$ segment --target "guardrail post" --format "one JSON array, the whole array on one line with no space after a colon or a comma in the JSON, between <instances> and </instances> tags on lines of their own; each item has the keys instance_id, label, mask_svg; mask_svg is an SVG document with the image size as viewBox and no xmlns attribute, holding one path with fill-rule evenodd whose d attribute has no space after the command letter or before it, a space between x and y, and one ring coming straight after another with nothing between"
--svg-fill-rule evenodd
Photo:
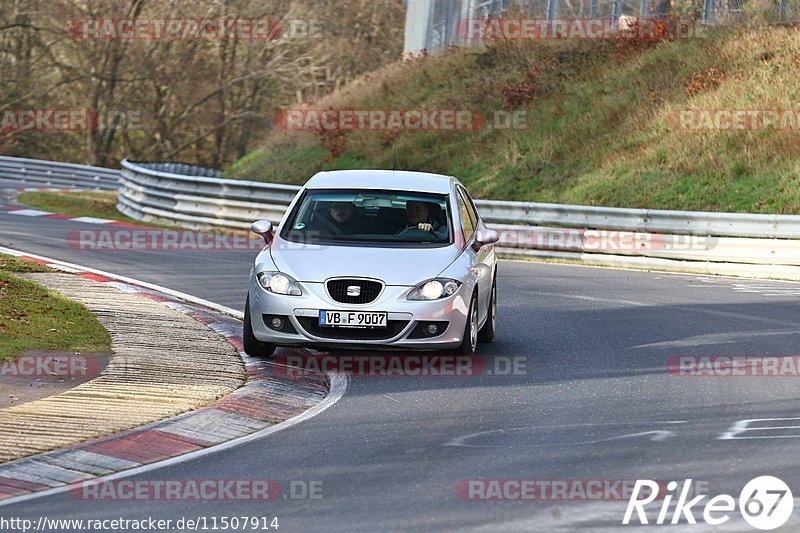
<instances>
[{"instance_id":1,"label":"guardrail post","mask_svg":"<svg viewBox=\"0 0 800 533\"><path fill-rule=\"evenodd\" d=\"M779 10L779 19L782 23L787 21L787 14L786 14L788 6L788 0L782 0L780 1Z\"/></svg>"},{"instance_id":2,"label":"guardrail post","mask_svg":"<svg viewBox=\"0 0 800 533\"><path fill-rule=\"evenodd\" d=\"M612 26L616 28L619 19L621 15L621 0L615 0L613 5L612 22Z\"/></svg>"},{"instance_id":3,"label":"guardrail post","mask_svg":"<svg viewBox=\"0 0 800 533\"><path fill-rule=\"evenodd\" d=\"M547 5L547 20L552 21L556 19L558 8L558 0L548 0Z\"/></svg>"},{"instance_id":4,"label":"guardrail post","mask_svg":"<svg viewBox=\"0 0 800 533\"><path fill-rule=\"evenodd\" d=\"M703 24L709 24L711 20L713 10L715 9L715 0L704 0L704 4L702 20Z\"/></svg>"}]
</instances>

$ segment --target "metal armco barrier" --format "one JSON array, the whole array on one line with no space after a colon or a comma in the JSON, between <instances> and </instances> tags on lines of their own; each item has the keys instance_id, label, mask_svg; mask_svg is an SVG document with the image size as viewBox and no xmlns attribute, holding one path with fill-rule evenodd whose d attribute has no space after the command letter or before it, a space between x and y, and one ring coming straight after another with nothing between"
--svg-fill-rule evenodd
<instances>
[{"instance_id":1,"label":"metal armco barrier","mask_svg":"<svg viewBox=\"0 0 800 533\"><path fill-rule=\"evenodd\" d=\"M485 220L501 233L499 250L508 253L584 260L588 256L612 256L625 260L681 261L690 264L722 263L768 267L781 265L800 276L800 216L716 213L635 209L480 200L476 203ZM254 220L265 219L278 223L299 187L246 181L219 179L215 171L187 165L171 165L123 161L121 194L118 208L127 215L140 220L176 224L199 229L213 227L244 229ZM788 276L784 268L780 276Z\"/></svg>"},{"instance_id":2,"label":"metal armco barrier","mask_svg":"<svg viewBox=\"0 0 800 533\"><path fill-rule=\"evenodd\" d=\"M486 222L501 233L498 251L535 257L545 257L641 267L670 265L670 268L756 276L761 275L800 280L800 216L720 213L595 207L538 203L477 200L476 204ZM166 163L140 163L123 160L120 174L118 210L137 220L170 224L195 229L222 228L244 230L255 220L266 218L277 224L300 187L295 186L218 178L219 171L191 165ZM0 158L0 177L29 180L35 168L37 177L53 184L82 187L111 188L116 171L41 161Z\"/></svg>"},{"instance_id":3,"label":"metal armco barrier","mask_svg":"<svg viewBox=\"0 0 800 533\"><path fill-rule=\"evenodd\" d=\"M120 170L59 162L0 156L0 179L17 180L32 186L50 186L84 188L107 190L115 190L119 188Z\"/></svg>"},{"instance_id":4,"label":"metal armco barrier","mask_svg":"<svg viewBox=\"0 0 800 533\"><path fill-rule=\"evenodd\" d=\"M537 203L478 200L477 204L486 220L498 223L535 225L578 228L599 228L641 232L736 237L800 239L800 215L777 215L722 213L598 207Z\"/></svg>"},{"instance_id":5,"label":"metal armco barrier","mask_svg":"<svg viewBox=\"0 0 800 533\"><path fill-rule=\"evenodd\" d=\"M189 165L154 163L137 163L124 160L118 208L123 213L137 220L176 224L196 229L215 227L238 229L247 229L254 220L267 219L277 223L300 187L294 186L218 178L219 173L215 170Z\"/></svg>"}]
</instances>

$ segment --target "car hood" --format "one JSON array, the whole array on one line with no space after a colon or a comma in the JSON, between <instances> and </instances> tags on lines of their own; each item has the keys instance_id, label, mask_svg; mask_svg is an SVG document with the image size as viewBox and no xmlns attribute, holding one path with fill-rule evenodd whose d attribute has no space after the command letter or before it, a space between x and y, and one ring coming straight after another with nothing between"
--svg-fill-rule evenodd
<instances>
[{"instance_id":1,"label":"car hood","mask_svg":"<svg viewBox=\"0 0 800 533\"><path fill-rule=\"evenodd\" d=\"M283 272L302 282L321 282L332 277L367 277L379 279L388 285L398 285L411 286L430 278L436 277L458 257L459 251L452 246L437 248L392 248L341 246L323 246L292 243L281 239L273 244L271 255L272 259L279 271Z\"/></svg>"}]
</instances>

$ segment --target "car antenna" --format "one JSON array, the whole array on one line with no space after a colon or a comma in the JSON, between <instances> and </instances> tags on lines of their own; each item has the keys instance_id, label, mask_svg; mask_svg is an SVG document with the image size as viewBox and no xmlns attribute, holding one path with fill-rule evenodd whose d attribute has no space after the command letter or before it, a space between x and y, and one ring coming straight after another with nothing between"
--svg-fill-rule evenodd
<instances>
[{"instance_id":1,"label":"car antenna","mask_svg":"<svg viewBox=\"0 0 800 533\"><path fill-rule=\"evenodd\" d=\"M395 171L397 170L397 159L396 142L393 141L392 148L393 146L393 165L392 170Z\"/></svg>"}]
</instances>

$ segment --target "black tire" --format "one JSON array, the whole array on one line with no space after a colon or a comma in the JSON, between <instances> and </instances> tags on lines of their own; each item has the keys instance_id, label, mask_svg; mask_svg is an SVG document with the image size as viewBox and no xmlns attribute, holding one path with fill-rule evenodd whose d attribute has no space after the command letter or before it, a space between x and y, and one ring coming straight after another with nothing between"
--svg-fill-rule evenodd
<instances>
[{"instance_id":1,"label":"black tire","mask_svg":"<svg viewBox=\"0 0 800 533\"><path fill-rule=\"evenodd\" d=\"M271 356L276 349L276 345L260 341L255 337L253 332L249 306L249 295L248 295L245 306L243 332L243 346L245 353L251 356L267 358Z\"/></svg>"},{"instance_id":2,"label":"black tire","mask_svg":"<svg viewBox=\"0 0 800 533\"><path fill-rule=\"evenodd\" d=\"M495 337L496 325L497 287L496 289L496 271L492 284L487 320L479 332L478 339L481 342L489 342L493 341Z\"/></svg>"},{"instance_id":3,"label":"black tire","mask_svg":"<svg viewBox=\"0 0 800 533\"><path fill-rule=\"evenodd\" d=\"M478 336L477 327L477 314L478 310L477 293L473 293L468 313L468 319L465 326L462 343L460 346L453 350L454 355L466 355L471 356L476 354Z\"/></svg>"}]
</instances>

